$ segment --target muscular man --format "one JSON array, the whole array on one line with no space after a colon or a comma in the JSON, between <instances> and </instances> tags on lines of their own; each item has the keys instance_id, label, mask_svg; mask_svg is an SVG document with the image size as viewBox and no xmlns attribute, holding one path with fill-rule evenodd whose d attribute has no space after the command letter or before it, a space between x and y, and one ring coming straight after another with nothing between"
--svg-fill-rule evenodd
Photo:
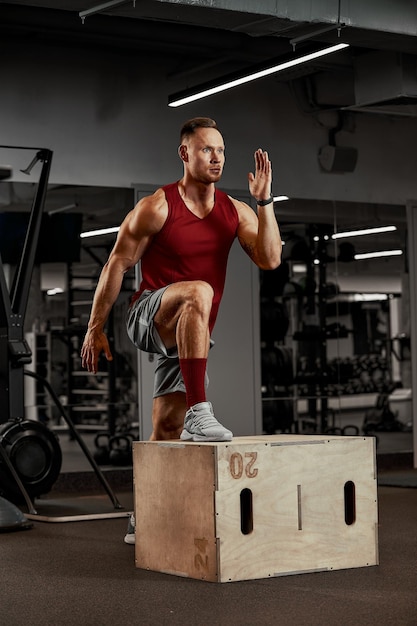
<instances>
[{"instance_id":1,"label":"muscular man","mask_svg":"<svg viewBox=\"0 0 417 626\"><path fill-rule=\"evenodd\" d=\"M119 294L124 273L141 261L142 281L138 292L133 296L127 317L128 336L139 349L157 354L152 419L153 429L151 440L178 439L199 441L229 441L233 434L216 420L211 403L206 400L206 366L212 332L224 287L228 254L236 237L253 262L261 269L274 269L280 264L282 243L274 211L271 191L272 171L267 152L259 149L255 152L255 172L248 174L249 189L257 204L257 214L248 205L227 195L214 186L221 179L225 158L224 141L215 121L208 118L195 118L185 123L181 130L178 152L184 167L183 177L177 182L160 188L152 195L141 199L123 221L114 247L103 269L96 289L89 322L81 353L83 367L96 373L99 354L103 352L108 360L112 358L104 328L110 311Z\"/></svg>"}]
</instances>

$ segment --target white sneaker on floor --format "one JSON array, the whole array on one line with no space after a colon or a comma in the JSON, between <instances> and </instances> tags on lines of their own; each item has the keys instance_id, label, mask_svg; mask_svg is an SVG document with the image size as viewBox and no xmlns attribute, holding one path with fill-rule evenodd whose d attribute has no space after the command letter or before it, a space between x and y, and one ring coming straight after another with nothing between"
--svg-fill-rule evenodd
<instances>
[{"instance_id":1,"label":"white sneaker on floor","mask_svg":"<svg viewBox=\"0 0 417 626\"><path fill-rule=\"evenodd\" d=\"M135 543L135 517L133 513L132 513L129 518L127 530L127 532L124 538L124 542L127 544L134 545Z\"/></svg>"},{"instance_id":2,"label":"white sneaker on floor","mask_svg":"<svg viewBox=\"0 0 417 626\"><path fill-rule=\"evenodd\" d=\"M181 440L188 441L232 441L233 433L218 422L214 415L212 406L210 402L201 402L188 409L185 417L184 428L180 436Z\"/></svg>"}]
</instances>

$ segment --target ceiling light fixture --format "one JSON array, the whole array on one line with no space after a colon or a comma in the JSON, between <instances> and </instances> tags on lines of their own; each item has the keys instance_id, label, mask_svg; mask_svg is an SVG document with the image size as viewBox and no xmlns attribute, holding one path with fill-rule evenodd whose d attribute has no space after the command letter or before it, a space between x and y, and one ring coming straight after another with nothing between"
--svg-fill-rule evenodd
<instances>
[{"instance_id":1,"label":"ceiling light fixture","mask_svg":"<svg viewBox=\"0 0 417 626\"><path fill-rule=\"evenodd\" d=\"M104 228L90 231L86 231L80 234L80 238L85 238L97 236L110 234L112 233L116 233L119 231L120 227L110 227L108 228Z\"/></svg>"},{"instance_id":2,"label":"ceiling light fixture","mask_svg":"<svg viewBox=\"0 0 417 626\"><path fill-rule=\"evenodd\" d=\"M274 196L273 198L273 202L278 202L285 201L289 200L289 197L285 195L280 195L278 196Z\"/></svg>"},{"instance_id":3,"label":"ceiling light fixture","mask_svg":"<svg viewBox=\"0 0 417 626\"><path fill-rule=\"evenodd\" d=\"M359 260L375 258L383 257L398 256L402 255L403 251L399 249L394 250L389 250L373 252L365 253L359 253L354 255L354 260Z\"/></svg>"},{"instance_id":4,"label":"ceiling light fixture","mask_svg":"<svg viewBox=\"0 0 417 626\"><path fill-rule=\"evenodd\" d=\"M397 230L397 226L389 225L391 226L377 227L343 232L339 232L332 235L332 239L338 239L357 236L376 234L380 233L389 232Z\"/></svg>"},{"instance_id":5,"label":"ceiling light fixture","mask_svg":"<svg viewBox=\"0 0 417 626\"><path fill-rule=\"evenodd\" d=\"M79 204L75 203L73 203L61 207L49 210L48 213L49 216L59 213L70 211L77 208Z\"/></svg>"},{"instance_id":6,"label":"ceiling light fixture","mask_svg":"<svg viewBox=\"0 0 417 626\"><path fill-rule=\"evenodd\" d=\"M51 296L64 293L64 291L62 288L58 287L54 288L52 288L47 290L47 295Z\"/></svg>"},{"instance_id":7,"label":"ceiling light fixture","mask_svg":"<svg viewBox=\"0 0 417 626\"><path fill-rule=\"evenodd\" d=\"M264 77L274 74L292 67L306 63L314 59L328 55L340 51L350 45L343 42L335 45L280 62L266 68L255 70L248 74L241 75L235 74L224 77L221 79L200 85L193 88L178 92L169 97L168 105L171 107L178 107L203 98Z\"/></svg>"},{"instance_id":8,"label":"ceiling light fixture","mask_svg":"<svg viewBox=\"0 0 417 626\"><path fill-rule=\"evenodd\" d=\"M291 267L293 273L296 274L305 274L307 271L307 265L303 263L294 263Z\"/></svg>"},{"instance_id":9,"label":"ceiling light fixture","mask_svg":"<svg viewBox=\"0 0 417 626\"><path fill-rule=\"evenodd\" d=\"M357 302L365 302L380 301L384 301L389 299L389 295L385 293L386 294L380 293L358 293L356 294L352 294L351 299L352 301Z\"/></svg>"},{"instance_id":10,"label":"ceiling light fixture","mask_svg":"<svg viewBox=\"0 0 417 626\"><path fill-rule=\"evenodd\" d=\"M391 300L395 298L394 294L390 293L383 293L373 292L359 293L355 292L355 293L344 292L337 294L336 299L338 303L363 302L382 301Z\"/></svg>"}]
</instances>

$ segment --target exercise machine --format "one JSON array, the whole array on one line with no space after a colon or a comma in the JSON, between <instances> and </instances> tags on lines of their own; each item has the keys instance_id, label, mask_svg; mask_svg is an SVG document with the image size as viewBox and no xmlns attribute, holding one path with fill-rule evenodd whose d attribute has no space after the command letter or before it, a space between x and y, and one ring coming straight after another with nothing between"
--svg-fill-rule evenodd
<instances>
[{"instance_id":1,"label":"exercise machine","mask_svg":"<svg viewBox=\"0 0 417 626\"><path fill-rule=\"evenodd\" d=\"M22 253L9 291L0 252L0 438L0 494L18 502L24 500L29 510L28 517L40 519L32 501L51 489L61 470L62 455L57 436L40 422L25 419L24 396L24 375L34 376L46 388L67 424L72 436L78 443L109 497L115 509L123 509L106 479L48 381L29 371L25 371L24 366L31 362L32 354L24 335L24 322L46 195L53 152L49 149L8 146L0 146L4 148L36 151L35 156L23 172L28 174L39 161L42 166L32 205ZM0 172L2 179L11 176L11 170L3 167ZM52 517L41 521L56 521Z\"/></svg>"}]
</instances>

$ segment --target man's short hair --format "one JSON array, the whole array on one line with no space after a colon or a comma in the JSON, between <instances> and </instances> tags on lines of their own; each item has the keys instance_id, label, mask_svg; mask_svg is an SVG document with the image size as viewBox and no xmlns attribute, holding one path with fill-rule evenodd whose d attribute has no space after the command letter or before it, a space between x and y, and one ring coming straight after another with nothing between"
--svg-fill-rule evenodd
<instances>
[{"instance_id":1,"label":"man's short hair","mask_svg":"<svg viewBox=\"0 0 417 626\"><path fill-rule=\"evenodd\" d=\"M181 143L190 136L194 134L195 130L199 128L213 128L219 130L216 123L213 119L206 117L197 117L191 119L184 123L181 129L180 135L180 139Z\"/></svg>"}]
</instances>

